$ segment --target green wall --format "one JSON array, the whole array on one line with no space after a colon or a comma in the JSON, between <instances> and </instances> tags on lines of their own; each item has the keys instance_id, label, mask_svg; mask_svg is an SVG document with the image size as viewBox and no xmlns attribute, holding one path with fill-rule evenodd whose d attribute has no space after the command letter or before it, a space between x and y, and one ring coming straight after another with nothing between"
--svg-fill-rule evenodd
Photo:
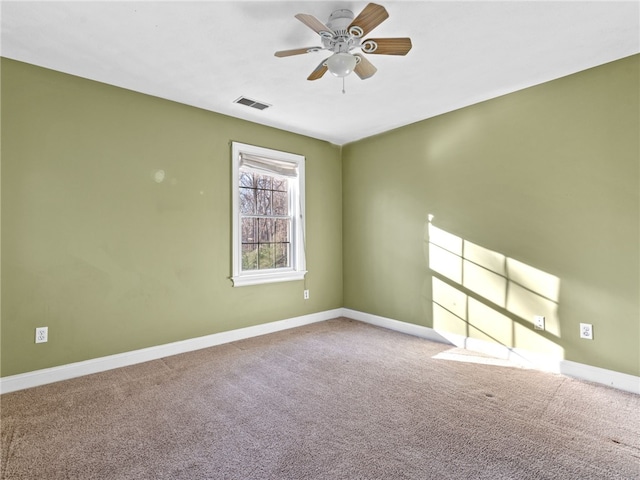
<instances>
[{"instance_id":1,"label":"green wall","mask_svg":"<svg viewBox=\"0 0 640 480\"><path fill-rule=\"evenodd\" d=\"M595 366L640 376L640 282L639 59L638 55L376 136L340 148L320 141L2 58L2 160L1 209L2 275L1 376L6 376L310 313L344 307ZM303 281L233 289L230 280L230 140L304 154L307 159L307 282L312 299L302 300ZM581 322L594 324L594 341L580 340L577 327ZM49 343L34 345L34 327L49 325ZM543 314L547 320L547 331L533 330L532 315ZM154 182L153 173L161 168L167 175L162 183Z\"/></svg>"},{"instance_id":2,"label":"green wall","mask_svg":"<svg viewBox=\"0 0 640 480\"><path fill-rule=\"evenodd\" d=\"M340 148L321 141L2 58L2 226L2 376L6 376L331 309L342 307L341 157ZM230 146L232 140L306 155L307 281L312 298L303 301L303 281L237 288L231 287ZM49 326L49 343L35 345L33 332L36 326ZM166 174L163 183L154 182L153 173L161 168Z\"/></svg>"},{"instance_id":3,"label":"green wall","mask_svg":"<svg viewBox=\"0 0 640 480\"><path fill-rule=\"evenodd\" d=\"M344 307L458 334L640 376L639 144L639 59L637 55L359 141L343 147L343 209ZM579 323L593 323L594 340L579 339ZM533 330L532 319L537 313L547 316L547 331Z\"/></svg>"}]
</instances>

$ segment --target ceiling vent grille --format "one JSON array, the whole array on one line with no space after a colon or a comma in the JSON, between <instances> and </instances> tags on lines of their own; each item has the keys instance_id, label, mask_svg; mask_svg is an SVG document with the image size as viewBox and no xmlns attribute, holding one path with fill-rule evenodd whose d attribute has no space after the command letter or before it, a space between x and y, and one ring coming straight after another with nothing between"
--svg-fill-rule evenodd
<instances>
[{"instance_id":1,"label":"ceiling vent grille","mask_svg":"<svg viewBox=\"0 0 640 480\"><path fill-rule=\"evenodd\" d=\"M240 97L233 102L236 103L251 107L260 110L264 110L270 107L271 105L261 102L245 97Z\"/></svg>"}]
</instances>

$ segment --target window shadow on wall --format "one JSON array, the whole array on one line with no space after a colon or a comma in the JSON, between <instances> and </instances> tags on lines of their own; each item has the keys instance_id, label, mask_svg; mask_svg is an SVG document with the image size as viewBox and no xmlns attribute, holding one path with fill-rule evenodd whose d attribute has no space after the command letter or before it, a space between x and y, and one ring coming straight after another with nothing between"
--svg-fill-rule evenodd
<instances>
[{"instance_id":1,"label":"window shadow on wall","mask_svg":"<svg viewBox=\"0 0 640 480\"><path fill-rule=\"evenodd\" d=\"M479 340L502 346L510 359L523 360L523 350L546 358L558 360L563 358L564 350L559 344L561 329L558 313L559 307L560 279L553 275L450 233L434 225L433 217L429 216L425 241L425 252L431 274L431 304L434 330L440 333L449 333L464 339L464 348L470 341ZM539 330L534 328L534 316L545 316L545 330Z\"/></svg>"}]
</instances>

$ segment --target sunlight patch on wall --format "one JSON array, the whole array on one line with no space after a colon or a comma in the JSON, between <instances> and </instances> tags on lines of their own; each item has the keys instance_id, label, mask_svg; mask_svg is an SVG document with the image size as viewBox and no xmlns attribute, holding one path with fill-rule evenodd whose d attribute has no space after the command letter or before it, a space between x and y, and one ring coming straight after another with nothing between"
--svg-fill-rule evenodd
<instances>
[{"instance_id":1,"label":"sunlight patch on wall","mask_svg":"<svg viewBox=\"0 0 640 480\"><path fill-rule=\"evenodd\" d=\"M498 342L503 345L515 347L513 322L511 318L472 298L469 298L468 322L470 326L471 331L469 336L483 340Z\"/></svg>"},{"instance_id":2,"label":"sunlight patch on wall","mask_svg":"<svg viewBox=\"0 0 640 480\"><path fill-rule=\"evenodd\" d=\"M542 271L511 258L507 258L507 269L509 278L531 291L535 292L541 296L545 297L552 301L557 303L559 300L559 295L560 281L558 277Z\"/></svg>"},{"instance_id":3,"label":"sunlight patch on wall","mask_svg":"<svg viewBox=\"0 0 640 480\"><path fill-rule=\"evenodd\" d=\"M558 314L560 281L558 277L452 234L433 225L431 215L428 224L428 266L436 275L432 276L433 329L496 343L512 348L522 348L559 358L563 358L563 349L553 340L561 336ZM545 316L545 331L534 330L533 321L535 315Z\"/></svg>"},{"instance_id":4,"label":"sunlight patch on wall","mask_svg":"<svg viewBox=\"0 0 640 480\"><path fill-rule=\"evenodd\" d=\"M450 279L457 283L462 283L462 257L435 244L430 242L429 245L429 267L433 270Z\"/></svg>"},{"instance_id":5,"label":"sunlight patch on wall","mask_svg":"<svg viewBox=\"0 0 640 480\"><path fill-rule=\"evenodd\" d=\"M433 314L433 326L435 330L446 331L460 335L468 336L467 311L467 295L436 277L433 277L432 282Z\"/></svg>"},{"instance_id":6,"label":"sunlight patch on wall","mask_svg":"<svg viewBox=\"0 0 640 480\"><path fill-rule=\"evenodd\" d=\"M462 285L495 304L502 307L506 307L507 278L467 260L463 260L463 267L462 276L463 278Z\"/></svg>"}]
</instances>

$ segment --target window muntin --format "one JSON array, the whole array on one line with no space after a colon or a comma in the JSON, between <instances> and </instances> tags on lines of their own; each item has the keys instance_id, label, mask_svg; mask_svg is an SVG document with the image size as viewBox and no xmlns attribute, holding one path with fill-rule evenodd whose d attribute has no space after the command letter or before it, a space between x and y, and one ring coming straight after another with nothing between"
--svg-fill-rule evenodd
<instances>
[{"instance_id":1,"label":"window muntin","mask_svg":"<svg viewBox=\"0 0 640 480\"><path fill-rule=\"evenodd\" d=\"M303 279L305 274L304 241L304 156L233 142L232 152L233 166L233 266L232 279L235 286Z\"/></svg>"}]
</instances>

